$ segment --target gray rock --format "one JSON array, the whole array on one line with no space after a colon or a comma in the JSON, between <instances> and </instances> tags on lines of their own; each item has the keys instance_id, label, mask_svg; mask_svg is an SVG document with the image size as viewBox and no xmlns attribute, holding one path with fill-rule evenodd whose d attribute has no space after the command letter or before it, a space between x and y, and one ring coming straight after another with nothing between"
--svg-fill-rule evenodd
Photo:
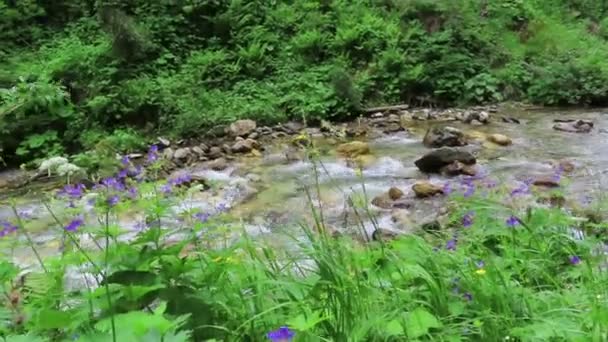
<instances>
[{"instance_id":1,"label":"gray rock","mask_svg":"<svg viewBox=\"0 0 608 342\"><path fill-rule=\"evenodd\" d=\"M259 143L256 141L252 139L246 139L242 140L238 140L232 145L231 150L232 152L237 153L246 153L252 151L255 147L255 149L259 148Z\"/></svg>"},{"instance_id":2,"label":"gray rock","mask_svg":"<svg viewBox=\"0 0 608 342\"><path fill-rule=\"evenodd\" d=\"M193 153L200 157L205 155L205 152L199 146L195 146L191 148L191 149Z\"/></svg>"},{"instance_id":3,"label":"gray rock","mask_svg":"<svg viewBox=\"0 0 608 342\"><path fill-rule=\"evenodd\" d=\"M191 157L192 153L191 149L187 147L183 148L180 148L176 150L172 158L182 162L186 161Z\"/></svg>"},{"instance_id":4,"label":"gray rock","mask_svg":"<svg viewBox=\"0 0 608 342\"><path fill-rule=\"evenodd\" d=\"M466 138L462 131L456 128L448 126L442 127L436 126L429 129L426 133L423 140L423 144L428 147L434 147L432 148L447 146L452 147L459 146L463 146L467 144Z\"/></svg>"},{"instance_id":5,"label":"gray rock","mask_svg":"<svg viewBox=\"0 0 608 342\"><path fill-rule=\"evenodd\" d=\"M428 173L439 173L444 166L451 164L456 161L460 162L466 165L471 165L476 163L476 159L474 155L467 151L460 149L449 147L443 147L428 153L419 159L415 161L415 165L423 172Z\"/></svg>"},{"instance_id":6,"label":"gray rock","mask_svg":"<svg viewBox=\"0 0 608 342\"><path fill-rule=\"evenodd\" d=\"M557 122L553 127L555 130L574 133L587 133L591 131L594 126L594 122L587 120L566 121L564 120L554 120Z\"/></svg>"},{"instance_id":7,"label":"gray rock","mask_svg":"<svg viewBox=\"0 0 608 342\"><path fill-rule=\"evenodd\" d=\"M168 139L161 137L156 138L161 146L162 147L168 147L172 144L171 143Z\"/></svg>"},{"instance_id":8,"label":"gray rock","mask_svg":"<svg viewBox=\"0 0 608 342\"><path fill-rule=\"evenodd\" d=\"M174 158L174 150L170 148L167 148L162 151L162 156L164 159L171 160Z\"/></svg>"},{"instance_id":9,"label":"gray rock","mask_svg":"<svg viewBox=\"0 0 608 342\"><path fill-rule=\"evenodd\" d=\"M228 166L227 160L221 157L214 160L210 161L206 163L206 167L216 171L221 171L225 170Z\"/></svg>"},{"instance_id":10,"label":"gray rock","mask_svg":"<svg viewBox=\"0 0 608 342\"><path fill-rule=\"evenodd\" d=\"M246 136L255 131L256 127L257 126L255 121L251 120L238 120L230 125L229 127L229 131L230 135L235 136Z\"/></svg>"},{"instance_id":11,"label":"gray rock","mask_svg":"<svg viewBox=\"0 0 608 342\"><path fill-rule=\"evenodd\" d=\"M208 157L214 159L219 158L223 156L223 153L222 148L221 148L217 146L214 146L209 149Z\"/></svg>"}]
</instances>

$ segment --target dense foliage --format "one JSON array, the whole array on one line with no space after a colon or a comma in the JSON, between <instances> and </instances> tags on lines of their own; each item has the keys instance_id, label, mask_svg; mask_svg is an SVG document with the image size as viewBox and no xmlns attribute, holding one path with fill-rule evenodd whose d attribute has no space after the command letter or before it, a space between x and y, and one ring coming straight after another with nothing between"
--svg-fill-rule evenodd
<instances>
[{"instance_id":1,"label":"dense foliage","mask_svg":"<svg viewBox=\"0 0 608 342\"><path fill-rule=\"evenodd\" d=\"M599 234L606 224L584 222L559 209L520 206L537 195L530 186L512 189L489 178L465 177L451 184L452 220L443 230L432 229L391 241L357 242L347 237L335 238L328 235L321 215L311 210L317 224L295 233L285 229L287 245L277 246L280 234L265 243L224 224L229 217L221 205L210 212L184 208L177 221L171 210L177 202L202 189L192 185L188 175L156 182L141 181L153 175L158 166L153 149L148 158L153 164L145 170L134 168L126 158L122 162L126 171L88 190L80 185L68 185L59 193L60 199L48 199L47 208L53 211L57 231L67 241L58 256L38 259L38 270L19 277L20 269L6 260L0 261L0 304L0 339L7 342L28 341L263 341L267 332L287 325L300 341L606 341L608 337L608 300L605 246ZM19 240L36 252L38 247L29 235L37 220L15 209L15 218L2 223L0 247L16 247ZM132 228L117 225L117 218L126 212L144 214L146 223L134 234ZM353 209L367 212L365 193L354 193L350 201ZM587 209L605 210L600 201ZM172 238L177 230L180 239Z\"/></svg>"},{"instance_id":2,"label":"dense foliage","mask_svg":"<svg viewBox=\"0 0 608 342\"><path fill-rule=\"evenodd\" d=\"M292 118L312 120L356 114L361 106L407 102L413 105L446 105L507 100L526 100L543 104L603 104L608 98L608 29L607 2L603 0L305 0L285 1L263 0L202 0L144 1L88 0L74 1L0 0L0 89L0 147L6 160L16 162L94 148L100 137L120 136L129 141L142 141L124 136L159 132L181 136L201 136L211 126L247 116L267 124ZM114 137L115 149L126 151L140 147Z\"/></svg>"}]
</instances>

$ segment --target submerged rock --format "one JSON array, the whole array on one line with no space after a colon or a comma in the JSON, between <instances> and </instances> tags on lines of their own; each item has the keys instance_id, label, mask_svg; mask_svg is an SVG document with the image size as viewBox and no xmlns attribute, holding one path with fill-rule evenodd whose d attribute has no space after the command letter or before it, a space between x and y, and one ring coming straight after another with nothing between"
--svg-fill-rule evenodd
<instances>
[{"instance_id":1,"label":"submerged rock","mask_svg":"<svg viewBox=\"0 0 608 342\"><path fill-rule=\"evenodd\" d=\"M508 136L501 134L492 134L488 136L487 135L487 140L498 145L505 146L511 145L512 144L512 140Z\"/></svg>"},{"instance_id":2,"label":"submerged rock","mask_svg":"<svg viewBox=\"0 0 608 342\"><path fill-rule=\"evenodd\" d=\"M576 133L587 133L591 131L594 126L593 122L589 120L566 120L558 119L553 121L557 123L552 128L559 131L567 132Z\"/></svg>"},{"instance_id":3,"label":"submerged rock","mask_svg":"<svg viewBox=\"0 0 608 342\"><path fill-rule=\"evenodd\" d=\"M553 176L540 176L534 179L533 180L533 185L543 187L547 187L551 188L558 187L560 186L558 178Z\"/></svg>"},{"instance_id":4,"label":"submerged rock","mask_svg":"<svg viewBox=\"0 0 608 342\"><path fill-rule=\"evenodd\" d=\"M439 186L425 181L421 181L416 183L412 187L412 189L418 198L425 198L432 197L439 194L443 194L443 189Z\"/></svg>"},{"instance_id":5,"label":"submerged rock","mask_svg":"<svg viewBox=\"0 0 608 342\"><path fill-rule=\"evenodd\" d=\"M344 156L352 158L352 157L356 157L361 155L370 154L370 149L368 144L364 142L358 141L353 141L351 142L342 144L337 147L336 151L340 154Z\"/></svg>"},{"instance_id":6,"label":"submerged rock","mask_svg":"<svg viewBox=\"0 0 608 342\"><path fill-rule=\"evenodd\" d=\"M459 129L448 126L443 127L433 127L428 130L425 135L423 140L423 144L428 147L439 147L448 146L450 147L463 146L467 144L464 134Z\"/></svg>"},{"instance_id":7,"label":"submerged rock","mask_svg":"<svg viewBox=\"0 0 608 342\"><path fill-rule=\"evenodd\" d=\"M426 154L422 157L415 161L415 165L423 172L428 173L439 173L444 166L454 163L456 161L466 165L472 165L476 163L476 158L470 152L460 149L448 147L442 147Z\"/></svg>"}]
</instances>

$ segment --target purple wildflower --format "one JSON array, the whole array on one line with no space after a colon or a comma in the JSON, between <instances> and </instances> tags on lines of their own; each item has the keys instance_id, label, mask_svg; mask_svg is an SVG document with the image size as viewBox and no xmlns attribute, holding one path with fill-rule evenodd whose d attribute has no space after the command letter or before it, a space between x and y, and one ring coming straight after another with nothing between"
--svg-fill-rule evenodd
<instances>
[{"instance_id":1,"label":"purple wildflower","mask_svg":"<svg viewBox=\"0 0 608 342\"><path fill-rule=\"evenodd\" d=\"M18 211L18 215L21 219L26 220L30 220L34 218L33 211L32 209L27 209L29 210L20 210Z\"/></svg>"},{"instance_id":2,"label":"purple wildflower","mask_svg":"<svg viewBox=\"0 0 608 342\"><path fill-rule=\"evenodd\" d=\"M119 191L124 191L125 187L123 182L120 180L114 177L110 177L105 179L100 183L108 190L113 189Z\"/></svg>"},{"instance_id":3,"label":"purple wildflower","mask_svg":"<svg viewBox=\"0 0 608 342\"><path fill-rule=\"evenodd\" d=\"M486 188L491 189L496 187L498 183L496 182L498 181L491 179L489 179L485 181L485 184Z\"/></svg>"},{"instance_id":4,"label":"purple wildflower","mask_svg":"<svg viewBox=\"0 0 608 342\"><path fill-rule=\"evenodd\" d=\"M124 166L128 166L130 164L130 160L128 156L126 155L121 158L121 164Z\"/></svg>"},{"instance_id":5,"label":"purple wildflower","mask_svg":"<svg viewBox=\"0 0 608 342\"><path fill-rule=\"evenodd\" d=\"M446 246L446 250L451 251L452 251L456 250L457 240L455 239L451 239L447 241Z\"/></svg>"},{"instance_id":6,"label":"purple wildflower","mask_svg":"<svg viewBox=\"0 0 608 342\"><path fill-rule=\"evenodd\" d=\"M513 227L514 227L520 223L519 219L515 216L511 215L506 221L507 226L512 228Z\"/></svg>"},{"instance_id":7,"label":"purple wildflower","mask_svg":"<svg viewBox=\"0 0 608 342\"><path fill-rule=\"evenodd\" d=\"M465 227L470 227L473 223L474 213L475 212L471 211L467 213L462 217L462 225Z\"/></svg>"},{"instance_id":8,"label":"purple wildflower","mask_svg":"<svg viewBox=\"0 0 608 342\"><path fill-rule=\"evenodd\" d=\"M474 194L475 190L475 186L473 183L469 183L465 185L467 187L464 193L464 197L469 198L467 197L471 197Z\"/></svg>"},{"instance_id":9,"label":"purple wildflower","mask_svg":"<svg viewBox=\"0 0 608 342\"><path fill-rule=\"evenodd\" d=\"M172 186L169 182L161 187L161 192L163 192L165 194L170 194L172 191Z\"/></svg>"},{"instance_id":10,"label":"purple wildflower","mask_svg":"<svg viewBox=\"0 0 608 342\"><path fill-rule=\"evenodd\" d=\"M221 213L222 212L224 212L228 210L227 205L225 203L221 203L216 206L216 210Z\"/></svg>"},{"instance_id":11,"label":"purple wildflower","mask_svg":"<svg viewBox=\"0 0 608 342\"><path fill-rule=\"evenodd\" d=\"M569 262L573 265L577 265L581 263L581 258L578 256L574 255L569 258Z\"/></svg>"},{"instance_id":12,"label":"purple wildflower","mask_svg":"<svg viewBox=\"0 0 608 342\"><path fill-rule=\"evenodd\" d=\"M155 145L151 145L147 156L147 160L150 164L151 163L155 162L158 158L158 146Z\"/></svg>"},{"instance_id":13,"label":"purple wildflower","mask_svg":"<svg viewBox=\"0 0 608 342\"><path fill-rule=\"evenodd\" d=\"M117 195L112 195L107 199L107 203L109 207L113 207L117 204L119 203L120 199L121 198Z\"/></svg>"},{"instance_id":14,"label":"purple wildflower","mask_svg":"<svg viewBox=\"0 0 608 342\"><path fill-rule=\"evenodd\" d=\"M193 215L193 216L202 223L204 223L209 220L210 215L208 213L204 213L200 212Z\"/></svg>"},{"instance_id":15,"label":"purple wildflower","mask_svg":"<svg viewBox=\"0 0 608 342\"><path fill-rule=\"evenodd\" d=\"M79 228L84 225L84 220L80 217L75 217L66 227L65 225L65 230L69 232L76 232L78 229Z\"/></svg>"},{"instance_id":16,"label":"purple wildflower","mask_svg":"<svg viewBox=\"0 0 608 342\"><path fill-rule=\"evenodd\" d=\"M138 192L136 187L132 186L127 190L128 194L128 196L130 199L134 199L137 198Z\"/></svg>"},{"instance_id":17,"label":"purple wildflower","mask_svg":"<svg viewBox=\"0 0 608 342\"><path fill-rule=\"evenodd\" d=\"M170 184L174 186L179 186L185 183L187 183L191 181L192 180L192 176L189 174L182 174L168 181L169 183Z\"/></svg>"},{"instance_id":18,"label":"purple wildflower","mask_svg":"<svg viewBox=\"0 0 608 342\"><path fill-rule=\"evenodd\" d=\"M470 302L471 301L473 300L473 297L471 293L467 292L463 294L464 299Z\"/></svg>"},{"instance_id":19,"label":"purple wildflower","mask_svg":"<svg viewBox=\"0 0 608 342\"><path fill-rule=\"evenodd\" d=\"M77 199L81 198L83 195L83 193L86 188L83 184L69 184L63 187L63 189L59 191L59 195L61 196L65 196L70 198Z\"/></svg>"},{"instance_id":20,"label":"purple wildflower","mask_svg":"<svg viewBox=\"0 0 608 342\"><path fill-rule=\"evenodd\" d=\"M287 342L291 341L294 337L295 336L295 332L291 331L288 327L284 326L277 329L279 330L272 331L267 334L267 338L271 340L273 342Z\"/></svg>"},{"instance_id":21,"label":"purple wildflower","mask_svg":"<svg viewBox=\"0 0 608 342\"><path fill-rule=\"evenodd\" d=\"M122 169L117 175L118 178L122 179L127 178L128 174L128 170L126 169Z\"/></svg>"},{"instance_id":22,"label":"purple wildflower","mask_svg":"<svg viewBox=\"0 0 608 342\"><path fill-rule=\"evenodd\" d=\"M443 185L443 189L442 190L445 195L448 195L453 191L450 183L448 182L447 182Z\"/></svg>"},{"instance_id":23,"label":"purple wildflower","mask_svg":"<svg viewBox=\"0 0 608 342\"><path fill-rule=\"evenodd\" d=\"M17 231L18 227L15 225L7 221L5 221L1 223L2 227L2 230L0 230L0 237L3 237L16 231Z\"/></svg>"},{"instance_id":24,"label":"purple wildflower","mask_svg":"<svg viewBox=\"0 0 608 342\"><path fill-rule=\"evenodd\" d=\"M477 268L483 268L485 266L485 262L481 260L477 262L476 263Z\"/></svg>"}]
</instances>

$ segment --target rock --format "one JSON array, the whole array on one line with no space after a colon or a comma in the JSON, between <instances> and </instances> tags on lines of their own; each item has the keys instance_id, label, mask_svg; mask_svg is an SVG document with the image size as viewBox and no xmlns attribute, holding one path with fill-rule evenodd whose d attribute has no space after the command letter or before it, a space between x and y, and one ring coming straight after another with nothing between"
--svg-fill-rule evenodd
<instances>
[{"instance_id":1,"label":"rock","mask_svg":"<svg viewBox=\"0 0 608 342\"><path fill-rule=\"evenodd\" d=\"M472 120L469 124L473 126L480 126L484 125L483 123L477 120Z\"/></svg>"},{"instance_id":2,"label":"rock","mask_svg":"<svg viewBox=\"0 0 608 342\"><path fill-rule=\"evenodd\" d=\"M372 155L360 155L354 158L349 158L347 161L347 166L351 167L352 168L357 168L366 169L372 165L377 161L376 157Z\"/></svg>"},{"instance_id":3,"label":"rock","mask_svg":"<svg viewBox=\"0 0 608 342\"><path fill-rule=\"evenodd\" d=\"M445 166L441 168L440 173L447 176L454 176L461 175L476 176L477 171L474 165L466 165L458 161L454 161L454 162Z\"/></svg>"},{"instance_id":4,"label":"rock","mask_svg":"<svg viewBox=\"0 0 608 342\"><path fill-rule=\"evenodd\" d=\"M384 116L382 112L375 112L377 113L373 113L371 116L371 118L382 118Z\"/></svg>"},{"instance_id":5,"label":"rock","mask_svg":"<svg viewBox=\"0 0 608 342\"><path fill-rule=\"evenodd\" d=\"M156 138L161 146L162 147L168 147L172 144L171 143L168 139L161 137Z\"/></svg>"},{"instance_id":6,"label":"rock","mask_svg":"<svg viewBox=\"0 0 608 342\"><path fill-rule=\"evenodd\" d=\"M195 146L191 148L192 152L198 156L201 157L205 155L205 153L199 146Z\"/></svg>"},{"instance_id":7,"label":"rock","mask_svg":"<svg viewBox=\"0 0 608 342\"><path fill-rule=\"evenodd\" d=\"M434 219L420 224L421 229L427 233L431 233L438 232L442 230L442 226L440 222L438 220Z\"/></svg>"},{"instance_id":8,"label":"rock","mask_svg":"<svg viewBox=\"0 0 608 342\"><path fill-rule=\"evenodd\" d=\"M240 137L246 136L253 132L256 128L256 122L252 120L238 120L230 125L229 128L229 132L232 136L236 137L237 136L242 136Z\"/></svg>"},{"instance_id":9,"label":"rock","mask_svg":"<svg viewBox=\"0 0 608 342\"><path fill-rule=\"evenodd\" d=\"M221 145L223 146L221 147L224 153L229 154L232 152L231 149L230 145L229 145L225 143L225 144ZM243 141L245 140L240 140Z\"/></svg>"},{"instance_id":10,"label":"rock","mask_svg":"<svg viewBox=\"0 0 608 342\"><path fill-rule=\"evenodd\" d=\"M214 159L219 158L223 156L223 153L222 148L221 148L217 146L214 146L209 149L209 151L208 156L212 159Z\"/></svg>"},{"instance_id":11,"label":"rock","mask_svg":"<svg viewBox=\"0 0 608 342\"><path fill-rule=\"evenodd\" d=\"M291 143L296 146L307 147L311 146L312 145L312 141L308 135L304 134L300 134L295 136L291 139Z\"/></svg>"},{"instance_id":12,"label":"rock","mask_svg":"<svg viewBox=\"0 0 608 342\"><path fill-rule=\"evenodd\" d=\"M389 209L393 207L393 202L391 199L388 194L383 194L378 196L377 196L372 199L371 204L379 208L385 209Z\"/></svg>"},{"instance_id":13,"label":"rock","mask_svg":"<svg viewBox=\"0 0 608 342\"><path fill-rule=\"evenodd\" d=\"M258 138L259 136L260 135L256 132L253 132L249 134L248 137L250 139L254 139L254 140Z\"/></svg>"},{"instance_id":14,"label":"rock","mask_svg":"<svg viewBox=\"0 0 608 342\"><path fill-rule=\"evenodd\" d=\"M388 134L398 132L404 130L399 123L390 123L387 125L382 129L383 133Z\"/></svg>"},{"instance_id":15,"label":"rock","mask_svg":"<svg viewBox=\"0 0 608 342\"><path fill-rule=\"evenodd\" d=\"M556 177L550 176L541 176L534 179L532 184L536 186L553 188L555 187L559 187L559 181Z\"/></svg>"},{"instance_id":16,"label":"rock","mask_svg":"<svg viewBox=\"0 0 608 342\"><path fill-rule=\"evenodd\" d=\"M591 131L594 126L594 122L587 120L578 120L574 121L554 120L556 123L552 128L559 131L575 133L587 133Z\"/></svg>"},{"instance_id":17,"label":"rock","mask_svg":"<svg viewBox=\"0 0 608 342\"><path fill-rule=\"evenodd\" d=\"M301 123L293 121L289 121L281 126L285 129L286 133L297 133L301 131L304 127L305 126Z\"/></svg>"},{"instance_id":18,"label":"rock","mask_svg":"<svg viewBox=\"0 0 608 342\"><path fill-rule=\"evenodd\" d=\"M353 141L351 142L342 144L337 147L336 151L340 154L344 156L352 158L352 157L356 157L361 155L370 154L370 149L368 144L364 142L358 141Z\"/></svg>"},{"instance_id":19,"label":"rock","mask_svg":"<svg viewBox=\"0 0 608 342\"><path fill-rule=\"evenodd\" d=\"M231 148L231 151L235 153L245 153L250 152L254 149L256 149L259 147L259 143L256 141L252 139L240 139L235 142Z\"/></svg>"},{"instance_id":20,"label":"rock","mask_svg":"<svg viewBox=\"0 0 608 342\"><path fill-rule=\"evenodd\" d=\"M281 131L276 131L278 132L273 132L270 134L273 139L278 139L286 137L287 135L286 133Z\"/></svg>"},{"instance_id":21,"label":"rock","mask_svg":"<svg viewBox=\"0 0 608 342\"><path fill-rule=\"evenodd\" d=\"M362 137L367 135L368 127L363 125L356 125L354 126L350 126L346 128L345 133L347 137Z\"/></svg>"},{"instance_id":22,"label":"rock","mask_svg":"<svg viewBox=\"0 0 608 342\"><path fill-rule=\"evenodd\" d=\"M209 152L210 149L209 148L206 144L202 143L198 146L202 151L206 152L205 153Z\"/></svg>"},{"instance_id":23,"label":"rock","mask_svg":"<svg viewBox=\"0 0 608 342\"><path fill-rule=\"evenodd\" d=\"M512 140L508 136L501 134L492 134L487 137L487 140L498 145L505 146L507 146L512 144Z\"/></svg>"},{"instance_id":24,"label":"rock","mask_svg":"<svg viewBox=\"0 0 608 342\"><path fill-rule=\"evenodd\" d=\"M256 129L256 132L261 135L269 135L273 132L271 127L264 126Z\"/></svg>"},{"instance_id":25,"label":"rock","mask_svg":"<svg viewBox=\"0 0 608 342\"><path fill-rule=\"evenodd\" d=\"M442 187L433 184L429 182L423 181L415 183L412 187L412 189L415 193L417 198L425 198L432 197L439 194L443 194L443 190Z\"/></svg>"},{"instance_id":26,"label":"rock","mask_svg":"<svg viewBox=\"0 0 608 342\"><path fill-rule=\"evenodd\" d=\"M510 117L504 117L505 116L501 117L501 119L503 122L508 123L520 124L520 120L516 118Z\"/></svg>"},{"instance_id":27,"label":"rock","mask_svg":"<svg viewBox=\"0 0 608 342\"><path fill-rule=\"evenodd\" d=\"M467 144L464 134L458 129L450 126L440 127L436 126L429 129L426 133L423 140L423 144L428 147L434 147L432 148L448 146L452 147L459 146L463 146Z\"/></svg>"},{"instance_id":28,"label":"rock","mask_svg":"<svg viewBox=\"0 0 608 342\"><path fill-rule=\"evenodd\" d=\"M173 156L173 159L180 162L186 162L190 159L192 155L192 151L188 148L187 147L185 148L180 148L176 150Z\"/></svg>"},{"instance_id":29,"label":"rock","mask_svg":"<svg viewBox=\"0 0 608 342\"><path fill-rule=\"evenodd\" d=\"M471 124L474 122L472 121L477 121L479 125L488 123L490 117L488 112L484 111L476 112L478 111L469 111L464 113L462 117L462 121L465 123Z\"/></svg>"},{"instance_id":30,"label":"rock","mask_svg":"<svg viewBox=\"0 0 608 342\"><path fill-rule=\"evenodd\" d=\"M405 194L401 190L395 187L391 187L388 191L389 198L394 201L399 199Z\"/></svg>"},{"instance_id":31,"label":"rock","mask_svg":"<svg viewBox=\"0 0 608 342\"><path fill-rule=\"evenodd\" d=\"M221 157L211 161L210 161L206 163L206 167L216 171L221 171L225 170L228 166L227 160L225 158Z\"/></svg>"},{"instance_id":32,"label":"rock","mask_svg":"<svg viewBox=\"0 0 608 342\"><path fill-rule=\"evenodd\" d=\"M411 220L409 211L405 209L396 209L391 212L391 220L400 231L410 231L413 229L414 225L413 221Z\"/></svg>"},{"instance_id":33,"label":"rock","mask_svg":"<svg viewBox=\"0 0 608 342\"><path fill-rule=\"evenodd\" d=\"M428 153L422 157L415 161L415 165L423 172L428 173L437 173L441 171L441 168L454 162L458 161L466 165L472 165L476 163L476 158L470 152L460 149L448 147L443 147Z\"/></svg>"},{"instance_id":34,"label":"rock","mask_svg":"<svg viewBox=\"0 0 608 342\"><path fill-rule=\"evenodd\" d=\"M162 157L167 160L171 160L174 159L174 153L173 149L169 148L167 148L162 151Z\"/></svg>"}]
</instances>

